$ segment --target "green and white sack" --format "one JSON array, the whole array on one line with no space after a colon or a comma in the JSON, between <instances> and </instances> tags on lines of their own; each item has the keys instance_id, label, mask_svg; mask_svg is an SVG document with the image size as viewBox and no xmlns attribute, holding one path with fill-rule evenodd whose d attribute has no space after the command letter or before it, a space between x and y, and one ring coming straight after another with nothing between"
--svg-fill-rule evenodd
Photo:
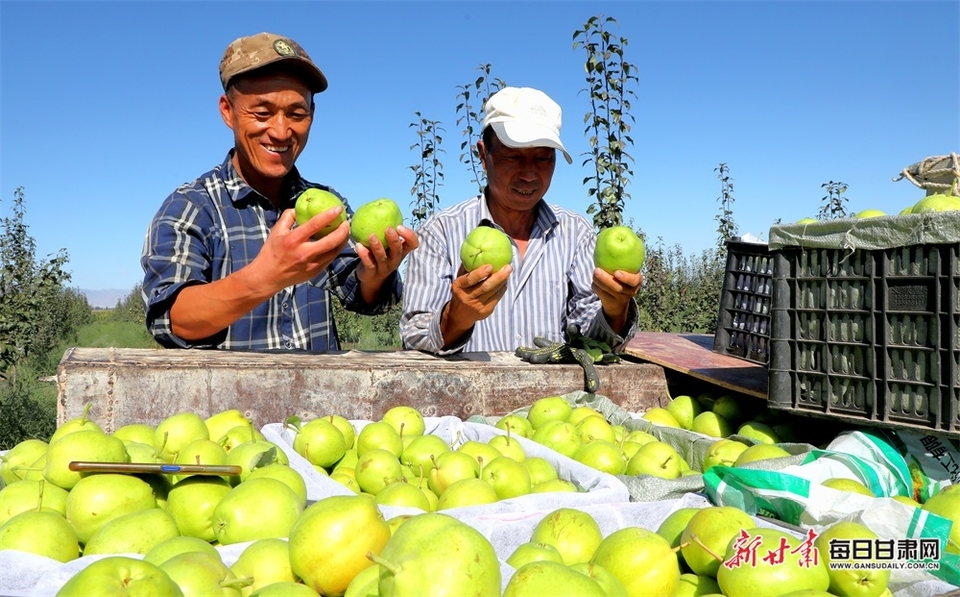
<instances>
[{"instance_id":1,"label":"green and white sack","mask_svg":"<svg viewBox=\"0 0 960 597\"><path fill-rule=\"evenodd\" d=\"M824 450L813 450L805 458L803 463L776 471L737 467L715 466L703 475L706 492L714 504L740 508L748 513L772 517L805 528L821 529L840 520L864 518L873 522L867 525L884 538L939 539L941 543L940 570L931 573L954 585L960 584L960 556L945 553L945 548L951 525L949 520L887 498L896 495L913 496L910 470L901 454L877 433L856 431L841 435ZM822 485L822 481L833 477L843 477L860 481L869 487L879 498L838 490ZM883 508L883 528L874 528L877 524L875 516Z\"/></svg>"}]
</instances>

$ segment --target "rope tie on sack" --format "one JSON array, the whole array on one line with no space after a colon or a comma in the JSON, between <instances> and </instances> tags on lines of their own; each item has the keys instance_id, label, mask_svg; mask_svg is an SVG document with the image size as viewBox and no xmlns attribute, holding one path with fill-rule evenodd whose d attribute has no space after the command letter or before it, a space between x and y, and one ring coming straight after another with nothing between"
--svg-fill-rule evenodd
<instances>
[{"instance_id":1,"label":"rope tie on sack","mask_svg":"<svg viewBox=\"0 0 960 597\"><path fill-rule=\"evenodd\" d=\"M918 187L928 191L940 191L945 194L954 191L956 182L960 179L960 155L953 151L947 156L931 156L902 170L898 176L893 178L894 183L905 178ZM942 162L946 162L943 166L938 166Z\"/></svg>"}]
</instances>

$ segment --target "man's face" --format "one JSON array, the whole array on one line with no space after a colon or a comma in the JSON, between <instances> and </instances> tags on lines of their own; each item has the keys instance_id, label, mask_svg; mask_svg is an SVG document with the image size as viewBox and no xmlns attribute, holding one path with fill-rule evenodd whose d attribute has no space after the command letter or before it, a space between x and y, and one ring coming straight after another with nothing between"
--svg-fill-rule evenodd
<instances>
[{"instance_id":1,"label":"man's face","mask_svg":"<svg viewBox=\"0 0 960 597\"><path fill-rule=\"evenodd\" d=\"M258 189L258 183L277 184L292 170L298 157L306 146L313 117L312 100L313 94L299 78L285 73L272 73L259 77L245 77L239 81L221 98L220 109L223 120L234 132L237 162L240 173L248 184Z\"/></svg>"},{"instance_id":2,"label":"man's face","mask_svg":"<svg viewBox=\"0 0 960 597\"><path fill-rule=\"evenodd\" d=\"M481 140L479 149L482 162L486 171L489 194L488 199L496 202L506 208L523 211L531 209L544 197L550 185L556 162L556 149L547 147L514 148L504 145L495 135L491 135L492 145L486 148Z\"/></svg>"}]
</instances>

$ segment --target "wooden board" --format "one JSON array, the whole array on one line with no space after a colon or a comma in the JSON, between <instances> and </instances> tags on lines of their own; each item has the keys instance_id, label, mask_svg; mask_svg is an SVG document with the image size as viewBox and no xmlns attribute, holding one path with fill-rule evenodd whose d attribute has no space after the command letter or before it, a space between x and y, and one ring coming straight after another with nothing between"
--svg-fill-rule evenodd
<instances>
[{"instance_id":1,"label":"wooden board","mask_svg":"<svg viewBox=\"0 0 960 597\"><path fill-rule=\"evenodd\" d=\"M649 332L639 332L628 344L625 353L672 370L678 371L727 389L766 399L767 395L767 368L762 365L727 355L712 352L714 335L704 334L680 334Z\"/></svg>"}]
</instances>

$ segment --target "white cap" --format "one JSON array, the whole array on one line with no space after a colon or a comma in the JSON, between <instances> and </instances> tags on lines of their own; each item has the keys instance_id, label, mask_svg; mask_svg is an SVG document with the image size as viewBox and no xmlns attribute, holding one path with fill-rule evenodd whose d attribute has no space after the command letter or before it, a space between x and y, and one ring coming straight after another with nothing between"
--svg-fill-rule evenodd
<instances>
[{"instance_id":1,"label":"white cap","mask_svg":"<svg viewBox=\"0 0 960 597\"><path fill-rule=\"evenodd\" d=\"M572 159L560 141L561 119L561 107L541 91L531 88L506 87L489 97L484 106L483 128L491 126L499 139L504 145L515 148L534 147L551 147L562 152L568 164L572 164Z\"/></svg>"}]
</instances>

